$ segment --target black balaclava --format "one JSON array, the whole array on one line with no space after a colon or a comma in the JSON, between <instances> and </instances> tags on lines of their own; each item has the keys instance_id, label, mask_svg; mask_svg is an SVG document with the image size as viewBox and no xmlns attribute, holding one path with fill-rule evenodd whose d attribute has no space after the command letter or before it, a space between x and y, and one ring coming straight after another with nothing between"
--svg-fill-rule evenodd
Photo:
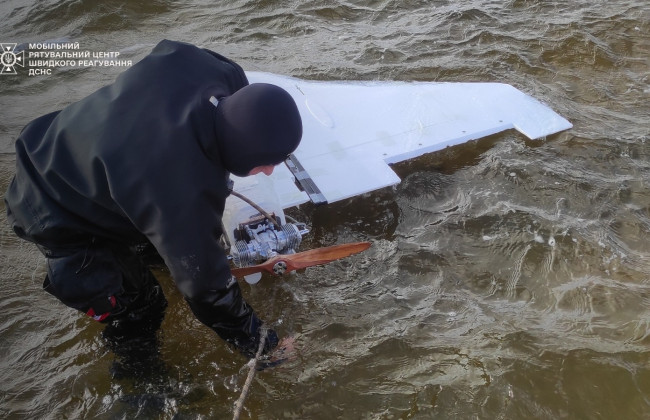
<instances>
[{"instance_id":1,"label":"black balaclava","mask_svg":"<svg viewBox=\"0 0 650 420\"><path fill-rule=\"evenodd\" d=\"M246 176L254 168L259 166L276 165L284 161L299 145L302 135L302 121L297 107L290 94L278 86L262 83L255 83L242 88L230 96L219 99L216 117L216 131L221 160L226 170L237 176Z\"/></svg>"}]
</instances>

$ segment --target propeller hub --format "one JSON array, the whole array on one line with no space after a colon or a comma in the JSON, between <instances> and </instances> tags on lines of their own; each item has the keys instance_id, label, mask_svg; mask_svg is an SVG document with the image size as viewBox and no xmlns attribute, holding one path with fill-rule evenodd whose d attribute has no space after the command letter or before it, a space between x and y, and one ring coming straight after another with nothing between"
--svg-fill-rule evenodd
<instances>
[{"instance_id":1,"label":"propeller hub","mask_svg":"<svg viewBox=\"0 0 650 420\"><path fill-rule=\"evenodd\" d=\"M282 275L286 272L287 266L287 265L285 261L279 261L273 266L273 270L276 275Z\"/></svg>"}]
</instances>

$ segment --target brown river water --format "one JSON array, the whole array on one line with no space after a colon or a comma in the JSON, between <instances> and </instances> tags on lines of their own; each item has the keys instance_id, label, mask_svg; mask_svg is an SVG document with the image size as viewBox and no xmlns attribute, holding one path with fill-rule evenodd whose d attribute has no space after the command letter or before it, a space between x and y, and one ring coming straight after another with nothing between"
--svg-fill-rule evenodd
<instances>
[{"instance_id":1,"label":"brown river water","mask_svg":"<svg viewBox=\"0 0 650 420\"><path fill-rule=\"evenodd\" d=\"M360 240L372 240L372 248L359 256L278 279L266 276L255 286L242 284L246 298L282 334L296 336L296 358L280 366L256 373L241 418L280 419L650 419L650 9L646 0L374 1L173 1L7 0L0 3L0 43L78 43L81 51L120 52L120 59L138 61L162 38L192 42L231 57L246 69L320 80L483 81L508 83L546 103L574 124L571 130L532 142L513 130L396 165L402 184L325 207L302 206L289 213L313 227L302 249ZM7 228L4 205L0 212L0 417L8 419L230 419L248 372L246 362L194 318L165 270L156 271L170 302L161 331L161 357L166 370L147 378L113 378L109 371L115 357L100 340L101 326L62 305L41 290L45 261L34 247L15 238ZM18 75L0 75L0 189L4 192L14 169L13 141L27 121L79 99L114 79L124 67L57 67L29 77L26 68L16 67Z\"/></svg>"}]
</instances>

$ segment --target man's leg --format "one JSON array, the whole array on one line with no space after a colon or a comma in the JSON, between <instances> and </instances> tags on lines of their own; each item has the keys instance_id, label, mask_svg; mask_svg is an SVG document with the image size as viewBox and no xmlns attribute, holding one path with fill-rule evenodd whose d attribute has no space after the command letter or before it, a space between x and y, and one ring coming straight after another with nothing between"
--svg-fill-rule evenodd
<instances>
[{"instance_id":1,"label":"man's leg","mask_svg":"<svg viewBox=\"0 0 650 420\"><path fill-rule=\"evenodd\" d=\"M115 354L119 360L112 368L113 375L117 377L127 376L144 377L158 376L165 373L165 367L160 359L158 330L163 320L167 301L158 282L149 269L142 263L141 259L127 249L115 252L124 273L125 283L125 300L127 304L127 309L124 314L107 320L107 325L102 335L107 345Z\"/></svg>"},{"instance_id":2,"label":"man's leg","mask_svg":"<svg viewBox=\"0 0 650 420\"><path fill-rule=\"evenodd\" d=\"M54 295L67 305L83 312L98 321L106 324L103 336L108 347L115 353L119 360L113 373L122 376L127 375L148 376L161 368L157 332L162 322L167 302L158 282L150 271L128 247L104 246L92 241L86 248L63 252L47 250L43 251L48 258L48 273L44 285L45 290Z\"/></svg>"}]
</instances>

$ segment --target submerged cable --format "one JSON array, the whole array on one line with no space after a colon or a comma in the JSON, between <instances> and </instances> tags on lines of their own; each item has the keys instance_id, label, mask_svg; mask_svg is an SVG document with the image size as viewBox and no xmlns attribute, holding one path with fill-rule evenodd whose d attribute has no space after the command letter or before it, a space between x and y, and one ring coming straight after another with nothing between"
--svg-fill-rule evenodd
<instances>
[{"instance_id":1,"label":"submerged cable","mask_svg":"<svg viewBox=\"0 0 650 420\"><path fill-rule=\"evenodd\" d=\"M273 217L267 212L262 208L251 200L239 193L231 189L230 193L235 196L246 202L246 203L250 205L258 211L263 215L277 227L275 228L281 229L280 225L279 224L274 217Z\"/></svg>"}]
</instances>

